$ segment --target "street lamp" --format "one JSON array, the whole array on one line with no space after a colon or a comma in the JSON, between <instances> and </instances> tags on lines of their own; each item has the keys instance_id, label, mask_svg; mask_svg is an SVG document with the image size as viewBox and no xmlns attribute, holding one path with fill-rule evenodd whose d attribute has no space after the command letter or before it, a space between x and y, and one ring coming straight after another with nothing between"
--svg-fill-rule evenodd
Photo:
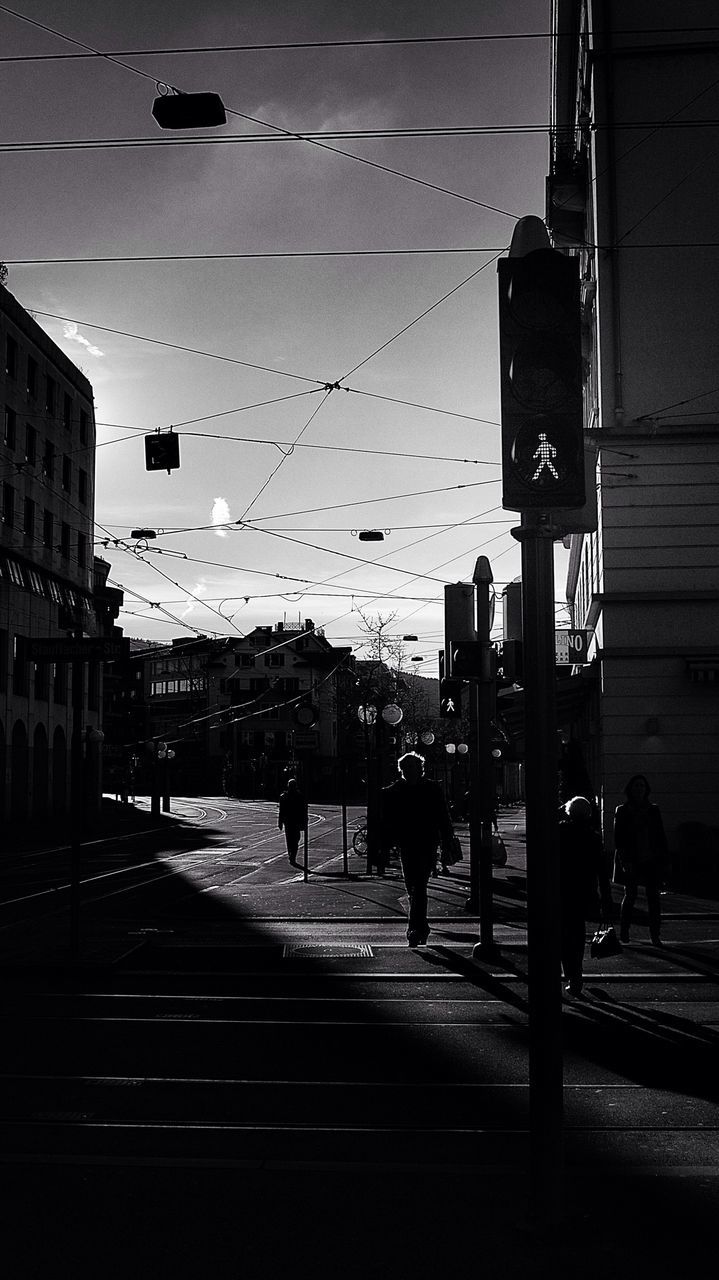
<instances>
[{"instance_id":1,"label":"street lamp","mask_svg":"<svg viewBox=\"0 0 719 1280\"><path fill-rule=\"evenodd\" d=\"M158 82L157 88L160 94L153 103L152 114L159 126L164 129L183 129L216 127L226 123L226 114L223 102L218 94L212 92L206 93L183 93L172 87Z\"/></svg>"}]
</instances>

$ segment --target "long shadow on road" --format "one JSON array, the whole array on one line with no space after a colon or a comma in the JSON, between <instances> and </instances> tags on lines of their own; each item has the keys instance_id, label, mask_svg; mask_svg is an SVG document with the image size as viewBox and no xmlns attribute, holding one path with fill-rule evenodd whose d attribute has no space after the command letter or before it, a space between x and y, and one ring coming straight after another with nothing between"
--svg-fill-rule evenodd
<instances>
[{"instance_id":1,"label":"long shadow on road","mask_svg":"<svg viewBox=\"0 0 719 1280\"><path fill-rule=\"evenodd\" d=\"M4 1213L19 1259L13 1278L44 1274L57 1256L73 1275L265 1276L290 1266L301 1276L362 1276L493 1265L506 1277L541 1274L551 1265L574 1266L586 1277L605 1277L607 1266L645 1266L645 1274L673 1276L713 1245L712 1181L668 1169L665 1176L632 1177L630 1191L617 1193L617 1179L637 1161L605 1145L596 1111L587 1106L571 1136L571 1167L566 1180L566 1226L543 1237L522 1231L526 1170L515 1153L526 1159L527 1100L523 1065L526 1061L526 972L508 956L490 972L443 944L412 955L413 975L458 977L509 1013L499 1037L487 1038L487 1025L438 1024L423 1033L371 999L372 961L349 976L330 961L309 957L288 963L274 936L230 903L201 891L191 878L171 865L154 837L126 854L134 883L122 903L108 898L85 906L105 928L131 915L176 930L160 946L147 934L121 968L22 966L7 974L9 1039L3 1069L76 1080L77 1150L6 1158ZM675 1096L717 1101L716 1037L678 1017L658 1017L598 994L566 1012L566 1057L592 1062L606 1074ZM156 1148L124 1149L111 1124L89 1148L81 1126L99 1075L128 1080L128 1099L154 1076L186 1080L185 1111L156 1130ZM135 1023L126 1016L94 1025L73 1013L66 1022L32 1018L32 994L43 987L71 997L126 992L130 974L146 974L148 986L183 993L183 973L195 994L226 1002L218 1016L171 1014ZM221 1099L216 1144L196 1160L194 1136L212 1090ZM349 1072L354 1115L338 1110L332 1137L332 1082ZM470 1086L457 1120L433 1111L433 1099ZM297 1110L303 1095L318 1102L330 1139L311 1140L312 1117ZM272 1018L271 1000L305 1001L304 1023ZM197 849L211 847L222 832L193 826L182 836ZM233 1002L253 999L259 991L257 1016L232 1013ZM284 1125L291 1136L283 1156L272 1131ZM46 1227L41 1238L33 1229L40 1200ZM223 1109L243 1123L223 1133ZM232 927L242 925L243 946L232 945ZM513 1144L510 1164L503 1162L502 1143ZM312 1017L312 1001L322 1001L323 1018Z\"/></svg>"}]
</instances>

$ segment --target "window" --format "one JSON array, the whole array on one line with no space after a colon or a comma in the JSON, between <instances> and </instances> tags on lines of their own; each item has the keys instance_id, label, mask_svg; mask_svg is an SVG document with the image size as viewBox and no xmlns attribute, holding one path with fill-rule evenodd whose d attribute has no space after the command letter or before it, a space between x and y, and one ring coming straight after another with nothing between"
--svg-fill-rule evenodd
<instances>
[{"instance_id":1,"label":"window","mask_svg":"<svg viewBox=\"0 0 719 1280\"><path fill-rule=\"evenodd\" d=\"M71 460L69 456L63 454L62 467L62 489L69 493L71 489Z\"/></svg>"},{"instance_id":2,"label":"window","mask_svg":"<svg viewBox=\"0 0 719 1280\"><path fill-rule=\"evenodd\" d=\"M58 583L52 578L48 578L48 589L50 598L59 605L63 605L64 603L61 591Z\"/></svg>"},{"instance_id":3,"label":"window","mask_svg":"<svg viewBox=\"0 0 719 1280\"><path fill-rule=\"evenodd\" d=\"M11 581L17 586L24 589L26 585L25 580L21 566L15 560L6 559L6 568L9 574Z\"/></svg>"},{"instance_id":4,"label":"window","mask_svg":"<svg viewBox=\"0 0 719 1280\"><path fill-rule=\"evenodd\" d=\"M50 480L54 480L55 458L55 452L54 445L50 440L46 440L43 458L43 473L44 477Z\"/></svg>"},{"instance_id":5,"label":"window","mask_svg":"<svg viewBox=\"0 0 719 1280\"><path fill-rule=\"evenodd\" d=\"M17 363L18 351L17 344L14 338L8 334L6 337L6 375L10 378L15 379L17 375Z\"/></svg>"},{"instance_id":6,"label":"window","mask_svg":"<svg viewBox=\"0 0 719 1280\"><path fill-rule=\"evenodd\" d=\"M43 518L43 531L42 538L43 546L50 549L53 545L53 541L54 523L53 514L49 509L44 509Z\"/></svg>"},{"instance_id":7,"label":"window","mask_svg":"<svg viewBox=\"0 0 719 1280\"><path fill-rule=\"evenodd\" d=\"M27 423L26 430L25 459L29 464L34 465L36 461L36 453L37 435L35 429Z\"/></svg>"},{"instance_id":8,"label":"window","mask_svg":"<svg viewBox=\"0 0 719 1280\"><path fill-rule=\"evenodd\" d=\"M78 469L78 499L81 504L86 505L87 503L88 482L87 472L82 469Z\"/></svg>"},{"instance_id":9,"label":"window","mask_svg":"<svg viewBox=\"0 0 719 1280\"><path fill-rule=\"evenodd\" d=\"M89 710L98 710L99 706L100 682L100 668L98 662L90 662L88 665L88 688L87 693Z\"/></svg>"},{"instance_id":10,"label":"window","mask_svg":"<svg viewBox=\"0 0 719 1280\"><path fill-rule=\"evenodd\" d=\"M72 424L72 415L73 405L72 398L68 393L64 393L63 404L63 418L64 424L67 429L70 429Z\"/></svg>"},{"instance_id":11,"label":"window","mask_svg":"<svg viewBox=\"0 0 719 1280\"><path fill-rule=\"evenodd\" d=\"M29 355L27 361L27 393L29 398L35 398L37 394L37 382L38 366L36 361L33 357Z\"/></svg>"},{"instance_id":12,"label":"window","mask_svg":"<svg viewBox=\"0 0 719 1280\"><path fill-rule=\"evenodd\" d=\"M8 634L6 630L0 630L0 691L4 692L7 688L8 639Z\"/></svg>"},{"instance_id":13,"label":"window","mask_svg":"<svg viewBox=\"0 0 719 1280\"><path fill-rule=\"evenodd\" d=\"M42 662L34 663L34 695L36 699L48 701L49 696L49 664Z\"/></svg>"},{"instance_id":14,"label":"window","mask_svg":"<svg viewBox=\"0 0 719 1280\"><path fill-rule=\"evenodd\" d=\"M61 532L60 551L62 558L69 559L70 551L70 527L67 523L63 522L61 524Z\"/></svg>"},{"instance_id":15,"label":"window","mask_svg":"<svg viewBox=\"0 0 719 1280\"><path fill-rule=\"evenodd\" d=\"M44 597L46 593L43 579L39 573L33 569L27 568L25 571L31 590L36 594Z\"/></svg>"},{"instance_id":16,"label":"window","mask_svg":"<svg viewBox=\"0 0 719 1280\"><path fill-rule=\"evenodd\" d=\"M45 405L47 413L51 416L55 416L57 401L57 385L54 379L49 375L47 375L46 382L46 396Z\"/></svg>"},{"instance_id":17,"label":"window","mask_svg":"<svg viewBox=\"0 0 719 1280\"><path fill-rule=\"evenodd\" d=\"M26 536L33 538L35 531L35 502L30 498L26 497L24 501L23 526L23 531Z\"/></svg>"},{"instance_id":18,"label":"window","mask_svg":"<svg viewBox=\"0 0 719 1280\"><path fill-rule=\"evenodd\" d=\"M4 442L8 449L14 449L16 441L16 415L13 409L6 405L4 415Z\"/></svg>"},{"instance_id":19,"label":"window","mask_svg":"<svg viewBox=\"0 0 719 1280\"><path fill-rule=\"evenodd\" d=\"M84 534L78 532L77 539L77 556L79 567L83 570L86 566L86 538Z\"/></svg>"},{"instance_id":20,"label":"window","mask_svg":"<svg viewBox=\"0 0 719 1280\"><path fill-rule=\"evenodd\" d=\"M61 662L53 665L54 687L53 695L55 703L63 705L67 703L67 663Z\"/></svg>"},{"instance_id":21,"label":"window","mask_svg":"<svg viewBox=\"0 0 719 1280\"><path fill-rule=\"evenodd\" d=\"M86 444L88 436L88 413L81 408L79 417L80 421L80 437L81 443Z\"/></svg>"},{"instance_id":22,"label":"window","mask_svg":"<svg viewBox=\"0 0 719 1280\"><path fill-rule=\"evenodd\" d=\"M249 667L254 666L255 660L254 654L241 653L235 652L235 666Z\"/></svg>"},{"instance_id":23,"label":"window","mask_svg":"<svg viewBox=\"0 0 719 1280\"><path fill-rule=\"evenodd\" d=\"M24 695L28 693L28 665L25 656L25 640L23 636L13 635L13 693Z\"/></svg>"},{"instance_id":24,"label":"window","mask_svg":"<svg viewBox=\"0 0 719 1280\"><path fill-rule=\"evenodd\" d=\"M12 486L6 482L3 482L2 491L2 523L11 528L14 526L15 502L15 492Z\"/></svg>"}]
</instances>

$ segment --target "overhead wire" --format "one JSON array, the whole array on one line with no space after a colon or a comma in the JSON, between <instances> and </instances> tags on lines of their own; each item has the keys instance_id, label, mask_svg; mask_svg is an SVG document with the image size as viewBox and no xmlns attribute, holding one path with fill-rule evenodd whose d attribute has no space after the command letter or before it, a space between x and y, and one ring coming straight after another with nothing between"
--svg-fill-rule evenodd
<instances>
[{"instance_id":1,"label":"overhead wire","mask_svg":"<svg viewBox=\"0 0 719 1280\"><path fill-rule=\"evenodd\" d=\"M550 30L535 32L510 32L420 36L410 37L367 37L337 40L274 42L220 45L201 45L139 49L112 50L102 53L93 50L81 53L62 53L0 56L0 62L19 62L85 60L95 57L128 57L197 55L213 53L290 51L294 50L352 48L392 46L410 46L524 41L531 40L555 40L558 34ZM690 24L682 27L642 28L622 28L622 35L681 34L680 35L719 32L719 26ZM0 10L18 18L25 16L1 4Z\"/></svg>"},{"instance_id":2,"label":"overhead wire","mask_svg":"<svg viewBox=\"0 0 719 1280\"><path fill-rule=\"evenodd\" d=\"M337 155L343 156L367 167L390 174L412 183L438 192L507 217L516 218L517 214L467 195L350 152L327 143L285 128L256 116L225 106L225 113L272 130L281 135L298 139L310 145ZM5 6L0 6L0 10L56 36L134 74L158 83L166 83L162 78L150 74L116 57L104 53L93 46ZM167 85L176 91L176 85Z\"/></svg>"},{"instance_id":3,"label":"overhead wire","mask_svg":"<svg viewBox=\"0 0 719 1280\"><path fill-rule=\"evenodd\" d=\"M36 308L30 308L32 314L77 324L87 328L147 342L189 354L193 354L240 366L316 384L316 390L323 390L326 385L325 380L312 378L275 368L266 366L213 352L209 352L164 340L131 333L123 330L40 310Z\"/></svg>"},{"instance_id":4,"label":"overhead wire","mask_svg":"<svg viewBox=\"0 0 719 1280\"><path fill-rule=\"evenodd\" d=\"M443 295L377 348L361 360L340 379L340 383L344 381L390 345L449 298L474 279L497 259L504 250L500 250L495 256L487 261Z\"/></svg>"}]
</instances>

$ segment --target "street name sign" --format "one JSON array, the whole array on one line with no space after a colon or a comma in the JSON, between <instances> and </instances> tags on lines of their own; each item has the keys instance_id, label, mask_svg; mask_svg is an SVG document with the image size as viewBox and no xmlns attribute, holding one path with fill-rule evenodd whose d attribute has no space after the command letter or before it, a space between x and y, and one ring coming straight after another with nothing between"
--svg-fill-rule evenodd
<instances>
[{"instance_id":1,"label":"street name sign","mask_svg":"<svg viewBox=\"0 0 719 1280\"><path fill-rule=\"evenodd\" d=\"M26 653L28 660L39 662L108 661L120 659L126 656L129 647L127 640L102 637L87 637L79 639L61 638L44 638L28 639L26 647Z\"/></svg>"},{"instance_id":2,"label":"street name sign","mask_svg":"<svg viewBox=\"0 0 719 1280\"><path fill-rule=\"evenodd\" d=\"M557 630L555 634L555 665L560 666L566 666L587 664L588 634L587 630Z\"/></svg>"}]
</instances>

